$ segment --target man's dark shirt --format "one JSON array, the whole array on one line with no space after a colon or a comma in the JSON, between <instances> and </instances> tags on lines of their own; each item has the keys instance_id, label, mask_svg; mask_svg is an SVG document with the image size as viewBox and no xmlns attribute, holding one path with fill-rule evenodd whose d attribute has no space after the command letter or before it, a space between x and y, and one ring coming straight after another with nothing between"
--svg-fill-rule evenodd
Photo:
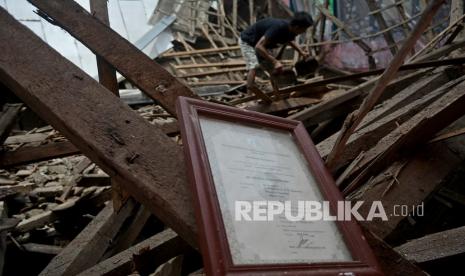
<instances>
[{"instance_id":1,"label":"man's dark shirt","mask_svg":"<svg viewBox=\"0 0 465 276\"><path fill-rule=\"evenodd\" d=\"M271 18L267 18L261 20L250 26L245 30L241 34L241 40L253 47L254 48L263 35L266 37L268 42L265 46L267 48L276 48L278 44L285 44L295 39L296 35L289 30L289 23L287 20Z\"/></svg>"}]
</instances>

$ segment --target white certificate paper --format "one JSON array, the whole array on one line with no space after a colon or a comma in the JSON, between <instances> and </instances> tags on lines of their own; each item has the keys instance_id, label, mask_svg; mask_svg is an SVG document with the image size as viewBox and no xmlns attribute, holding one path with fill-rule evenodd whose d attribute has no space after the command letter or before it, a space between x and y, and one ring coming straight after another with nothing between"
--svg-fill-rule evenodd
<instances>
[{"instance_id":1,"label":"white certificate paper","mask_svg":"<svg viewBox=\"0 0 465 276\"><path fill-rule=\"evenodd\" d=\"M331 221L300 221L294 222L286 220L284 215L276 216L274 221L235 221L235 201L291 201L295 207L298 201L323 201L322 195L305 159L290 132L236 123L200 116L200 123L203 137L224 223L234 265L305 263L344 262L353 260L351 255L344 242L335 222Z\"/></svg>"}]
</instances>

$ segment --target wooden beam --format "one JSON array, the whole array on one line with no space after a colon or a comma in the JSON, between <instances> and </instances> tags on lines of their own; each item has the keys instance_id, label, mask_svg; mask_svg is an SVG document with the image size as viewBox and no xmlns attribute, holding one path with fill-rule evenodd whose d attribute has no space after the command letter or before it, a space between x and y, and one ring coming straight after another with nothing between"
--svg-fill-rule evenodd
<instances>
[{"instance_id":1,"label":"wooden beam","mask_svg":"<svg viewBox=\"0 0 465 276\"><path fill-rule=\"evenodd\" d=\"M242 80L236 81L238 80L214 80L210 81L203 81L193 82L189 82L188 85L192 87L201 86L220 85L241 85L246 83L246 82Z\"/></svg>"},{"instance_id":2,"label":"wooden beam","mask_svg":"<svg viewBox=\"0 0 465 276\"><path fill-rule=\"evenodd\" d=\"M20 148L16 150L12 151L7 151L0 153L0 168L11 167L15 166L28 164L41 161L48 160L55 158L60 158L77 154L81 153L71 142L66 141L64 142L60 142L50 143L45 145L41 145L36 147L28 147Z\"/></svg>"},{"instance_id":3,"label":"wooden beam","mask_svg":"<svg viewBox=\"0 0 465 276\"><path fill-rule=\"evenodd\" d=\"M246 71L246 68L244 67L237 67L239 68L234 68L222 69L212 70L204 72L188 73L180 75L179 75L176 77L183 78L202 77L208 76L211 75L225 74L228 73L242 71Z\"/></svg>"},{"instance_id":4,"label":"wooden beam","mask_svg":"<svg viewBox=\"0 0 465 276\"><path fill-rule=\"evenodd\" d=\"M255 22L254 17L255 19L254 12L254 0L249 0L248 2L249 6L248 4L249 12L249 25L253 25Z\"/></svg>"},{"instance_id":5,"label":"wooden beam","mask_svg":"<svg viewBox=\"0 0 465 276\"><path fill-rule=\"evenodd\" d=\"M375 78L357 86L332 98L293 114L287 118L302 121L306 125L317 124L334 117L334 113L342 110L346 113L351 112L353 109L354 102L359 102L359 98L367 93L369 89L373 86L377 79ZM400 77L388 85L387 89L390 93L394 94L405 88L415 81L424 76L425 72L424 69L416 72ZM345 114L337 113L337 116Z\"/></svg>"},{"instance_id":6,"label":"wooden beam","mask_svg":"<svg viewBox=\"0 0 465 276\"><path fill-rule=\"evenodd\" d=\"M363 183L368 180L368 176L379 173L385 166L395 160L395 159L402 149L409 150L425 142L440 130L447 126L464 114L463 106L465 105L465 82L461 82L433 103L410 119L381 140L375 147L366 152L365 156L357 167L364 168L352 183L344 190L344 194L348 194L357 188Z\"/></svg>"},{"instance_id":7,"label":"wooden beam","mask_svg":"<svg viewBox=\"0 0 465 276\"><path fill-rule=\"evenodd\" d=\"M28 133L30 134L25 134L19 135L9 136L4 142L5 145L16 144L24 144L36 142L43 142L48 136L48 134L42 133Z\"/></svg>"},{"instance_id":8,"label":"wooden beam","mask_svg":"<svg viewBox=\"0 0 465 276\"><path fill-rule=\"evenodd\" d=\"M459 227L457 228L448 230L432 234L427 235L421 238L415 239L395 248L395 250L401 254L407 259L416 263L423 263L438 260L457 255L464 254L465 252L465 227Z\"/></svg>"},{"instance_id":9,"label":"wooden beam","mask_svg":"<svg viewBox=\"0 0 465 276\"><path fill-rule=\"evenodd\" d=\"M238 0L233 0L232 9L232 25L233 29L237 29L237 24L238 8Z\"/></svg>"},{"instance_id":10,"label":"wooden beam","mask_svg":"<svg viewBox=\"0 0 465 276\"><path fill-rule=\"evenodd\" d=\"M105 254L102 259L104 260L130 247L138 237L140 233L144 227L151 214L145 207L141 205L133 219L128 223L126 228L118 234L118 235L112 243L112 245Z\"/></svg>"},{"instance_id":11,"label":"wooden beam","mask_svg":"<svg viewBox=\"0 0 465 276\"><path fill-rule=\"evenodd\" d=\"M178 96L197 97L190 89L178 81L168 72L138 49L84 9L77 3L71 0L28 0L34 5L39 8L41 12L53 19L53 22L67 31L73 36L80 41L100 57L104 59L143 92L156 101L171 114L175 115L175 102Z\"/></svg>"},{"instance_id":12,"label":"wooden beam","mask_svg":"<svg viewBox=\"0 0 465 276\"><path fill-rule=\"evenodd\" d=\"M438 69L430 72L426 72L420 80L414 82L406 88L392 96L379 103L377 107L372 110L363 120L359 128L365 127L402 108L416 100L420 99L422 97L446 84L447 82L452 81L458 78L463 74L461 69L454 67L449 67L444 70Z\"/></svg>"},{"instance_id":13,"label":"wooden beam","mask_svg":"<svg viewBox=\"0 0 465 276\"><path fill-rule=\"evenodd\" d=\"M55 257L39 275L75 275L92 266L97 263L106 250L111 241L115 236L126 219L130 216L135 205L133 201L128 201L119 213L114 213L112 204L109 204L87 225L85 229Z\"/></svg>"},{"instance_id":14,"label":"wooden beam","mask_svg":"<svg viewBox=\"0 0 465 276\"><path fill-rule=\"evenodd\" d=\"M31 31L8 14L4 9L0 9L0 64L0 80L42 118L66 137L110 176L117 177L135 199L143 204L162 221L176 231L192 245L196 245L196 227L191 200L191 194L188 190L182 150L156 126L149 123L93 79L46 44ZM51 88L55 93L50 93Z\"/></svg>"},{"instance_id":15,"label":"wooden beam","mask_svg":"<svg viewBox=\"0 0 465 276\"><path fill-rule=\"evenodd\" d=\"M343 166L353 159L362 151L366 151L373 147L384 137L396 128L398 125L403 123L419 112L459 82L463 81L463 79L452 81L445 85L442 85L449 80L446 75L441 73L433 77L424 79L414 84L398 94L387 102L383 102L382 106L378 109L374 110L367 115L366 119L347 142L347 149L343 152L343 156L341 156L339 165ZM339 134L338 132L317 145L317 148L322 158L326 158L333 147ZM418 98L412 102L413 97ZM432 91L439 87L436 91Z\"/></svg>"},{"instance_id":16,"label":"wooden beam","mask_svg":"<svg viewBox=\"0 0 465 276\"><path fill-rule=\"evenodd\" d=\"M416 42L423 32L428 26L436 13L445 1L446 0L435 0L430 2L430 3L423 13L416 26L409 37L405 42L399 52L394 57L392 61L362 104L360 108L354 113L349 115L345 120L343 130L338 138L334 147L327 160L327 166L332 170L337 164L338 160L337 158L344 149L346 143L350 136L361 122L366 115L373 107L376 104L389 83L397 74L399 68L402 64L405 58L414 46Z\"/></svg>"},{"instance_id":17,"label":"wooden beam","mask_svg":"<svg viewBox=\"0 0 465 276\"><path fill-rule=\"evenodd\" d=\"M99 56L97 56L97 65L99 80L100 83L116 95L119 96L119 91L118 82L116 76L116 70L105 60ZM90 0L90 9L92 14L99 20L104 24L109 27L110 26L107 5L107 0Z\"/></svg>"},{"instance_id":18,"label":"wooden beam","mask_svg":"<svg viewBox=\"0 0 465 276\"><path fill-rule=\"evenodd\" d=\"M57 158L61 158L73 155L80 154L80 150L67 140L63 142L56 142L34 147L22 147L16 150L0 152L0 168L18 166ZM179 133L177 122L159 125L158 125L165 134L172 135ZM9 142L18 142L16 141L10 140ZM8 138L14 137L13 135ZM28 137L24 136L22 137L26 138Z\"/></svg>"},{"instance_id":19,"label":"wooden beam","mask_svg":"<svg viewBox=\"0 0 465 276\"><path fill-rule=\"evenodd\" d=\"M437 136L428 142L431 143L432 143L448 139L454 137L459 136L465 134L465 128L460 128Z\"/></svg>"},{"instance_id":20,"label":"wooden beam","mask_svg":"<svg viewBox=\"0 0 465 276\"><path fill-rule=\"evenodd\" d=\"M219 62L200 64L188 64L174 65L173 67L178 70L181 69L193 69L211 67L229 67L242 66L246 65L244 61L233 61L229 62Z\"/></svg>"},{"instance_id":21,"label":"wooden beam","mask_svg":"<svg viewBox=\"0 0 465 276\"><path fill-rule=\"evenodd\" d=\"M287 99L275 101L270 104L259 104L252 106L246 107L246 109L263 113L273 113L287 111L305 106L312 104L316 104L322 101L320 99L306 98L291 98Z\"/></svg>"},{"instance_id":22,"label":"wooden beam","mask_svg":"<svg viewBox=\"0 0 465 276\"><path fill-rule=\"evenodd\" d=\"M120 97L119 92L118 81L116 75L116 70L106 61L102 57L97 56L97 66L98 70L99 82L105 87L117 96ZM90 0L90 10L93 15L103 23L107 26L110 27L107 4L107 0ZM119 210L129 198L129 194L123 190L121 186L116 180L112 179L112 188L113 206L115 211L119 211Z\"/></svg>"},{"instance_id":23,"label":"wooden beam","mask_svg":"<svg viewBox=\"0 0 465 276\"><path fill-rule=\"evenodd\" d=\"M248 89L255 95L255 96L263 101L263 103L267 104L271 104L273 100L266 93L256 86L253 86Z\"/></svg>"},{"instance_id":24,"label":"wooden beam","mask_svg":"<svg viewBox=\"0 0 465 276\"><path fill-rule=\"evenodd\" d=\"M365 202L358 211L363 217L368 215L373 202L377 201L381 201L389 219L385 221L381 220L375 220L361 223L382 239L389 237L393 238L394 232L401 232L399 228L407 218L404 216L394 215L393 213L397 206L417 206L423 203L440 186L442 182L451 172L458 167L463 160L445 143L439 142L440 143L427 144L404 161L395 162L378 175L373 174L374 177L372 181L362 188L365 191L356 199ZM403 163L405 164L396 177L400 184L395 185L388 190L390 182L395 179L386 176L394 175L393 173L398 171L397 167ZM359 189L354 193L359 193Z\"/></svg>"},{"instance_id":25,"label":"wooden beam","mask_svg":"<svg viewBox=\"0 0 465 276\"><path fill-rule=\"evenodd\" d=\"M161 56L166 58L171 57L184 57L193 55L198 54L206 55L211 54L216 54L221 52L225 52L235 50L240 50L240 46L231 46L229 47L211 48L187 51L183 51L166 53Z\"/></svg>"},{"instance_id":26,"label":"wooden beam","mask_svg":"<svg viewBox=\"0 0 465 276\"><path fill-rule=\"evenodd\" d=\"M23 104L6 104L3 106L3 110L0 114L0 145L2 145L7 138L11 130L12 129L17 118L17 116L21 109L22 105Z\"/></svg>"},{"instance_id":27,"label":"wooden beam","mask_svg":"<svg viewBox=\"0 0 465 276\"><path fill-rule=\"evenodd\" d=\"M329 84L333 84L347 81L351 80L355 80L370 76L378 75L384 72L386 68L378 69L363 72L356 73L324 79L308 83L287 87L283 88L279 90L280 94L287 95L293 92L301 91L300 94L303 95L311 94L312 92L311 88L325 86ZM405 71L417 69L421 69L431 67L436 67L452 65L461 65L465 63L465 57L459 57L457 58L445 59L439 60L418 62L414 63L406 64L399 67L398 71Z\"/></svg>"},{"instance_id":28,"label":"wooden beam","mask_svg":"<svg viewBox=\"0 0 465 276\"><path fill-rule=\"evenodd\" d=\"M82 276L101 275L111 275L120 276L129 275L134 272L134 258L141 255L146 259L148 259L150 264L155 267L184 252L189 246L178 236L172 230L168 229L147 239L136 245L118 254L103 261L81 273Z\"/></svg>"},{"instance_id":29,"label":"wooden beam","mask_svg":"<svg viewBox=\"0 0 465 276\"><path fill-rule=\"evenodd\" d=\"M22 244L22 248L26 251L36 253L51 255L56 255L60 253L63 249L62 247L53 245L44 244L30 243L25 243L27 244Z\"/></svg>"},{"instance_id":30,"label":"wooden beam","mask_svg":"<svg viewBox=\"0 0 465 276\"><path fill-rule=\"evenodd\" d=\"M390 246L380 238L374 234L370 232L367 228L363 227L362 228L365 237L372 248L375 255L378 261L382 271L387 275L395 276L406 275L427 276L428 274L424 272L419 268L415 265L404 258Z\"/></svg>"}]
</instances>

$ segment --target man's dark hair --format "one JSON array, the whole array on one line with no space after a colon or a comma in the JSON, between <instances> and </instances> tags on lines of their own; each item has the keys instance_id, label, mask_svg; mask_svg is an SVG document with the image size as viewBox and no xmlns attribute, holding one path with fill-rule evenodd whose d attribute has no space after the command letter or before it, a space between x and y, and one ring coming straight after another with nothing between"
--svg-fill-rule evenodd
<instances>
[{"instance_id":1,"label":"man's dark hair","mask_svg":"<svg viewBox=\"0 0 465 276\"><path fill-rule=\"evenodd\" d=\"M290 22L290 25L296 27L300 27L307 28L313 25L313 21L311 16L309 13L305 12L296 12Z\"/></svg>"}]
</instances>

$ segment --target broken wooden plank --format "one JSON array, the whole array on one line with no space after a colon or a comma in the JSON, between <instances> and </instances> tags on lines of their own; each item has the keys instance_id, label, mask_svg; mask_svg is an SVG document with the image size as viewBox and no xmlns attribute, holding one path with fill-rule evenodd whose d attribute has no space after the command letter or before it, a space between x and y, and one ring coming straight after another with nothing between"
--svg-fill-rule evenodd
<instances>
[{"instance_id":1,"label":"broken wooden plank","mask_svg":"<svg viewBox=\"0 0 465 276\"><path fill-rule=\"evenodd\" d=\"M372 202L377 201L381 201L388 217L388 221L377 220L361 223L382 239L384 239L390 235L406 217L393 214L393 212L397 211L395 206L417 206L423 203L431 193L437 189L443 179L454 169L460 164L461 160L445 143L438 143L426 145L422 150L418 151L412 156L408 158L408 162L404 167L397 177L400 184L391 189L384 197L382 195L388 185L388 181L384 181L372 186L368 183L370 187L356 199L365 201L359 210L362 216L368 215ZM386 171L391 171L391 166L378 175L383 178ZM363 189L367 186L365 186L359 189Z\"/></svg>"},{"instance_id":2,"label":"broken wooden plank","mask_svg":"<svg viewBox=\"0 0 465 276\"><path fill-rule=\"evenodd\" d=\"M171 114L176 115L175 102L178 96L197 97L190 89L181 83L162 67L148 57L129 42L123 38L96 18L77 3L71 0L28 0L34 5L40 9L43 13L52 18L55 23L67 31L73 36L80 41L100 57L104 59L136 86L150 97L156 101Z\"/></svg>"},{"instance_id":3,"label":"broken wooden plank","mask_svg":"<svg viewBox=\"0 0 465 276\"><path fill-rule=\"evenodd\" d=\"M11 136L6 139L4 143L6 145L15 144L30 143L37 142L41 142L45 140L48 136L48 134L40 133L29 133L31 134L17 135Z\"/></svg>"},{"instance_id":4,"label":"broken wooden plank","mask_svg":"<svg viewBox=\"0 0 465 276\"><path fill-rule=\"evenodd\" d=\"M15 231L22 232L27 232L32 230L43 226L48 223L52 221L56 218L56 214L49 210L50 211L45 211L41 213L31 217L23 220L16 226Z\"/></svg>"},{"instance_id":5,"label":"broken wooden plank","mask_svg":"<svg viewBox=\"0 0 465 276\"><path fill-rule=\"evenodd\" d=\"M225 74L233 72L243 71L242 72L246 71L246 68L244 67L236 67L238 68L219 69L202 72L190 73L188 73L176 76L179 78L187 78L200 77L204 77L212 75Z\"/></svg>"},{"instance_id":6,"label":"broken wooden plank","mask_svg":"<svg viewBox=\"0 0 465 276\"><path fill-rule=\"evenodd\" d=\"M311 107L307 108L288 117L287 118L301 121L306 125L316 124L333 118L335 112L339 116L341 110L345 111L349 108L348 112L353 110L351 102L358 102L360 96L365 95L376 81L376 79L373 79L357 86L333 98L324 101ZM400 77L388 85L387 89L391 94L395 94L408 86L413 82L422 77L426 71L422 70Z\"/></svg>"},{"instance_id":7,"label":"broken wooden plank","mask_svg":"<svg viewBox=\"0 0 465 276\"><path fill-rule=\"evenodd\" d=\"M0 46L0 80L5 84L31 108L45 120L49 122L110 176L116 176L132 195L154 213L159 219L172 228L191 244L196 246L196 227L191 200L191 195L188 190L182 150L155 126L149 123L85 73L47 45L31 31L13 18L5 10L0 9ZM55 93L49 93L51 88Z\"/></svg>"},{"instance_id":8,"label":"broken wooden plank","mask_svg":"<svg viewBox=\"0 0 465 276\"><path fill-rule=\"evenodd\" d=\"M129 200L119 213L115 213L111 204L109 204L88 224L84 230L55 257L39 275L75 275L92 266L97 263L100 258L104 253L113 238L117 233L121 226L131 213L134 207L135 203Z\"/></svg>"},{"instance_id":9,"label":"broken wooden plank","mask_svg":"<svg viewBox=\"0 0 465 276\"><path fill-rule=\"evenodd\" d=\"M465 134L465 128L460 128L437 136L429 141L429 143L432 143L440 141L454 137Z\"/></svg>"},{"instance_id":10,"label":"broken wooden plank","mask_svg":"<svg viewBox=\"0 0 465 276\"><path fill-rule=\"evenodd\" d=\"M426 262L435 261L449 257L465 253L465 226L424 236L424 237L412 240L394 249L401 254L407 259L416 263L424 263Z\"/></svg>"},{"instance_id":11,"label":"broken wooden plank","mask_svg":"<svg viewBox=\"0 0 465 276\"><path fill-rule=\"evenodd\" d=\"M24 250L30 252L34 253L38 253L50 255L58 255L63 249L62 247L54 245L43 244L31 243L27 243L21 245Z\"/></svg>"},{"instance_id":12,"label":"broken wooden plank","mask_svg":"<svg viewBox=\"0 0 465 276\"><path fill-rule=\"evenodd\" d=\"M195 69L200 68L219 67L233 67L242 66L246 65L245 61L239 60L233 60L235 61L223 62L217 62L201 64L189 64L173 65L173 66L176 70L185 69Z\"/></svg>"},{"instance_id":13,"label":"broken wooden plank","mask_svg":"<svg viewBox=\"0 0 465 276\"><path fill-rule=\"evenodd\" d=\"M151 214L142 204L134 217L130 222L125 230L119 233L112 245L105 254L102 259L106 259L130 247L134 242L144 227Z\"/></svg>"},{"instance_id":14,"label":"broken wooden plank","mask_svg":"<svg viewBox=\"0 0 465 276\"><path fill-rule=\"evenodd\" d=\"M364 227L362 227L363 232L368 242L372 248L375 255L383 272L387 276L402 276L407 275L424 276L428 275L415 265L404 258L398 253L390 246L380 238L374 234Z\"/></svg>"},{"instance_id":15,"label":"broken wooden plank","mask_svg":"<svg viewBox=\"0 0 465 276\"><path fill-rule=\"evenodd\" d=\"M151 237L132 247L114 256L107 259L84 271L80 275L114 275L119 276L130 275L134 269L134 256L140 255L144 255L155 267L186 250L188 246L173 230L168 229Z\"/></svg>"},{"instance_id":16,"label":"broken wooden plank","mask_svg":"<svg viewBox=\"0 0 465 276\"><path fill-rule=\"evenodd\" d=\"M60 158L69 156L81 153L74 145L67 141L63 142L50 143L45 145L41 145L36 147L25 147L18 149L14 151L7 151L0 153L0 167L2 168L15 166L28 164L41 161L48 160L55 158Z\"/></svg>"},{"instance_id":17,"label":"broken wooden plank","mask_svg":"<svg viewBox=\"0 0 465 276\"><path fill-rule=\"evenodd\" d=\"M463 77L457 80L454 80L442 86L448 79L443 73L431 78L426 78L419 82L415 83L404 92L396 95L396 97L387 103L383 103L380 111L374 110L365 117L366 125L361 125L357 131L351 136L347 143L347 148L339 158L339 165L336 169L346 164L357 156L362 151L367 151L377 144L381 139L387 135L401 124L408 120L450 89L465 79ZM326 158L330 152L336 140L339 133L338 132L316 146L322 158ZM417 94L418 99L408 104L409 100L413 93ZM401 106L401 101L407 105Z\"/></svg>"},{"instance_id":18,"label":"broken wooden plank","mask_svg":"<svg viewBox=\"0 0 465 276\"><path fill-rule=\"evenodd\" d=\"M210 81L206 81L190 82L187 84L191 87L201 86L220 85L225 85L223 84L230 85L242 85L246 83L244 80L212 80Z\"/></svg>"},{"instance_id":19,"label":"broken wooden plank","mask_svg":"<svg viewBox=\"0 0 465 276\"><path fill-rule=\"evenodd\" d=\"M287 111L305 106L312 104L316 104L322 101L320 99L308 98L301 97L299 98L291 98L282 100L274 101L270 104L259 104L252 106L246 107L246 109L263 113L273 113L278 112Z\"/></svg>"},{"instance_id":20,"label":"broken wooden plank","mask_svg":"<svg viewBox=\"0 0 465 276\"><path fill-rule=\"evenodd\" d=\"M10 132L13 127L16 120L17 116L21 109L22 105L23 104L6 104L3 106L3 110L0 114L0 145L2 145L7 138Z\"/></svg>"},{"instance_id":21,"label":"broken wooden plank","mask_svg":"<svg viewBox=\"0 0 465 276\"><path fill-rule=\"evenodd\" d=\"M431 72L426 72L422 78L396 94L382 102L372 110L367 115L361 123L359 129L367 126L374 122L375 122L402 108L416 100L439 88L448 82L457 78L462 74L461 70L455 70L456 72L448 74L449 70L454 68L444 68L447 70L438 69Z\"/></svg>"},{"instance_id":22,"label":"broken wooden plank","mask_svg":"<svg viewBox=\"0 0 465 276\"><path fill-rule=\"evenodd\" d=\"M42 227L47 224L52 222L58 218L58 212L71 208L77 205L80 201L85 199L87 202L91 202L94 206L98 207L102 205L108 199L103 191L99 193L96 191L91 193L86 196L79 197L75 196L68 199L62 203L57 205L50 209L38 214L22 220L16 225L14 230L21 233L26 232ZM19 184L15 186L22 186Z\"/></svg>"},{"instance_id":23,"label":"broken wooden plank","mask_svg":"<svg viewBox=\"0 0 465 276\"><path fill-rule=\"evenodd\" d=\"M186 51L172 52L166 53L161 56L166 58L171 57L180 57L189 56L197 54L207 55L208 54L216 54L221 52L225 52L235 50L240 50L240 46L231 46L229 47L212 48Z\"/></svg>"},{"instance_id":24,"label":"broken wooden plank","mask_svg":"<svg viewBox=\"0 0 465 276\"><path fill-rule=\"evenodd\" d=\"M255 96L263 101L263 103L267 104L271 104L273 101L266 93L256 86L251 86L253 87L248 88L251 92L255 94Z\"/></svg>"},{"instance_id":25,"label":"broken wooden plank","mask_svg":"<svg viewBox=\"0 0 465 276\"><path fill-rule=\"evenodd\" d=\"M280 94L287 95L293 92L301 91L300 95L304 95L312 93L311 88L333 84L351 80L355 80L361 78L380 74L384 72L385 68L344 75L325 79L298 85L283 88L279 90ZM465 63L465 57L459 57L457 58L445 59L439 60L419 62L407 64L403 65L399 67L399 71L405 71L409 70L443 66L452 65L461 65Z\"/></svg>"},{"instance_id":26,"label":"broken wooden plank","mask_svg":"<svg viewBox=\"0 0 465 276\"><path fill-rule=\"evenodd\" d=\"M8 185L0 186L0 200L8 196L17 194L18 193L26 193L32 191L36 184L27 182L22 183L13 185Z\"/></svg>"},{"instance_id":27,"label":"broken wooden plank","mask_svg":"<svg viewBox=\"0 0 465 276\"><path fill-rule=\"evenodd\" d=\"M463 82L453 88L440 98L390 133L385 137L373 148L366 152L364 159L359 164L358 168L364 168L352 183L344 190L344 194L349 193L366 181L369 175L377 174L385 166L394 160L402 149L408 150L427 141L433 135L457 119L464 114L463 107L465 103L465 83Z\"/></svg>"}]
</instances>

